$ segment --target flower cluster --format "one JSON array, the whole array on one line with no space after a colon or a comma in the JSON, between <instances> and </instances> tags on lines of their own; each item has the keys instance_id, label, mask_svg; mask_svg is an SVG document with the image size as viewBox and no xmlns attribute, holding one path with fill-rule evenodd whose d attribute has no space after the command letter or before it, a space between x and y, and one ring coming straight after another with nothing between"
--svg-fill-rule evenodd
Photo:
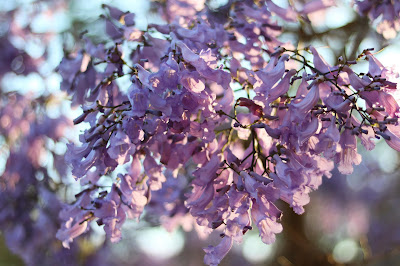
<instances>
[{"instance_id":1,"label":"flower cluster","mask_svg":"<svg viewBox=\"0 0 400 266\"><path fill-rule=\"evenodd\" d=\"M61 260L67 264L73 263L78 251L77 247L70 251L64 252L54 237L57 231L59 223L57 216L61 209L62 204L55 193L60 186L60 176L65 176L67 168L63 162L63 154L56 151L56 144L62 141L65 128L70 126L69 120L64 117L53 119L45 115L42 110L38 111L41 99L34 99L30 97L13 93L8 95L1 95L0 106L0 133L4 138L0 146L2 150L8 153L5 169L0 178L0 203L1 209L0 226L9 248L15 253L21 256L27 265L37 265L44 261L51 264Z\"/></svg>"},{"instance_id":2,"label":"flower cluster","mask_svg":"<svg viewBox=\"0 0 400 266\"><path fill-rule=\"evenodd\" d=\"M350 67L354 62L341 60L338 66L329 66L313 47L308 48L314 59L311 64L301 52L280 47L274 50L273 46L279 44L273 33L279 28L269 20L267 5L236 4L230 11L236 19L220 25L216 20L204 21L200 15L193 20L185 19L183 23L164 26L150 24L147 32L138 32L130 21L131 14L126 14L109 7L110 15L106 23L112 26L108 33L117 45L107 49L88 43L85 50L74 58L65 59L59 69L75 103L83 104L84 112L74 123L87 122L91 125L81 136L82 146L70 145L66 158L73 167L73 173L87 188L77 195L77 201L62 212L62 218L67 222L57 234L66 247L74 238L87 230L88 221L96 218L99 225L105 224L105 231L113 242L121 238L121 227L126 218L139 218L146 205L160 205L161 215L171 216L189 213L200 226L213 229L223 227L223 241L216 247L206 248L205 262L210 265L217 264L229 250L234 240L238 242L254 223L259 229L262 240L271 244L282 228L279 222L281 213L274 203L279 199L287 202L299 215L304 211L303 206L309 202L309 193L321 184L323 175L329 176L335 162L342 173L352 173L353 165L360 163L361 157L357 152L357 137L368 150L374 147L372 139L383 137L394 149L399 149L397 122L398 105L391 94L396 85L386 80L386 70L367 49L360 57L369 60L369 71L365 74L355 74ZM151 194L172 193L164 187L177 182L186 184L191 180L192 189L183 193L188 187L179 185L172 202L152 200ZM115 79L129 74L131 84L126 94L122 93ZM124 43L140 42L127 58L123 57ZM248 94L247 98L235 96L231 86L236 83ZM126 171L113 175L118 165L126 165ZM103 185L103 176L112 180L111 189ZM300 62L299 69L286 69L291 62ZM185 205L176 205L176 199L185 199ZM242 66L250 61L252 70ZM153 37L155 32L162 34L163 38ZM107 64L103 69L95 67L99 64ZM290 96L289 89L296 91L294 96ZM265 55L271 58L265 66ZM196 167L193 172L188 171L188 167ZM360 106L361 99L365 101L365 106Z\"/></svg>"},{"instance_id":3,"label":"flower cluster","mask_svg":"<svg viewBox=\"0 0 400 266\"><path fill-rule=\"evenodd\" d=\"M65 207L61 214L64 223L57 236L66 248L78 236L89 230L88 222L95 220L101 225L112 242L121 240L121 228L126 219L139 219L146 207L167 226L172 224L195 223L206 232L216 229L221 230L222 241L219 245L205 248L205 264L217 265L228 252L234 241L239 242L247 231L257 227L263 242L269 244L275 241L275 235L283 230L280 221L282 214L275 204L279 199L287 203L300 215L309 201L309 193L321 185L323 176L330 177L335 164L341 173L348 174L362 161L357 151L357 138L368 151L374 148L374 140L382 138L394 149L400 150L400 133L398 122L399 107L393 96L397 84L388 81L388 71L373 55L370 49L364 51L355 62L339 58L338 65L330 66L313 46L303 50L294 49L276 40L281 28L271 20L271 13L284 15L271 1L237 1L224 6L226 17L199 3L192 5L190 1L167 1L165 15L172 23L165 25L150 24L145 32L134 27L134 15L105 5L108 15L104 17L110 42L104 45L95 45L85 37L85 48L75 55L64 58L58 70L63 78L62 88L71 94L73 104L82 106L83 112L73 123L88 123L88 128L80 136L81 145L69 144L65 160L73 167L72 173L84 187L73 204ZM355 73L350 66L366 60L370 69L365 73ZM183 6L196 15L182 16L173 12Z\"/></svg>"},{"instance_id":4,"label":"flower cluster","mask_svg":"<svg viewBox=\"0 0 400 266\"><path fill-rule=\"evenodd\" d=\"M396 0L386 0L382 1L370 0L363 0L361 1L357 0L355 3L359 13L363 15L368 15L371 21L376 21L377 25L377 32L383 35L385 39L391 39L396 37L397 33L400 29L400 1Z\"/></svg>"},{"instance_id":5,"label":"flower cluster","mask_svg":"<svg viewBox=\"0 0 400 266\"><path fill-rule=\"evenodd\" d=\"M9 249L14 253L20 256L26 265L72 265L76 263L81 252L76 244L71 250L65 250L55 237L60 223L58 216L62 208L62 202L58 194L66 188L63 182L67 175L68 169L64 161L64 151L67 140L65 137L67 129L72 127L72 121L62 114L61 108L55 108L60 102L61 96L48 93L35 97L33 91L23 94L19 92L11 91L4 85L11 80L8 74L26 75L31 73L42 74L42 68L46 63L47 56L46 51L51 40L52 32L40 33L33 32L31 26L24 23L20 17L24 15L32 20L46 12L50 15L49 9L56 11L61 9L65 3L59 0L38 3L34 1L17 6L10 10L1 8L0 13L1 20L0 43L2 50L0 57L0 121L0 208L0 228L2 236ZM43 54L32 56L29 47L33 42L43 49ZM49 109L57 111L49 116Z\"/></svg>"}]
</instances>

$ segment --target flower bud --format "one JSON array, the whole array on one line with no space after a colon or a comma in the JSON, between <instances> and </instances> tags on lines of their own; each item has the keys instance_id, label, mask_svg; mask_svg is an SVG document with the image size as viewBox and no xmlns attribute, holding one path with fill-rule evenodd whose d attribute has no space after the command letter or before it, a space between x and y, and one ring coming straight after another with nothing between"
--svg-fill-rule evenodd
<instances>
[{"instance_id":1,"label":"flower bud","mask_svg":"<svg viewBox=\"0 0 400 266\"><path fill-rule=\"evenodd\" d=\"M398 122L398 118L386 118L386 121L389 123L394 123Z\"/></svg>"},{"instance_id":2,"label":"flower bud","mask_svg":"<svg viewBox=\"0 0 400 266\"><path fill-rule=\"evenodd\" d=\"M272 181L272 180L269 179L252 171L250 171L249 175L259 182L264 183L262 184L266 185Z\"/></svg>"},{"instance_id":3,"label":"flower bud","mask_svg":"<svg viewBox=\"0 0 400 266\"><path fill-rule=\"evenodd\" d=\"M104 115L102 115L98 118L98 122L96 123L100 124L103 124L105 122L106 118Z\"/></svg>"},{"instance_id":4,"label":"flower bud","mask_svg":"<svg viewBox=\"0 0 400 266\"><path fill-rule=\"evenodd\" d=\"M391 137L390 139L390 136L382 132L378 131L375 133L379 135L386 140L390 141Z\"/></svg>"},{"instance_id":5,"label":"flower bud","mask_svg":"<svg viewBox=\"0 0 400 266\"><path fill-rule=\"evenodd\" d=\"M110 108L109 108L105 110L107 111L104 112L104 116L107 117L114 111Z\"/></svg>"},{"instance_id":6,"label":"flower bud","mask_svg":"<svg viewBox=\"0 0 400 266\"><path fill-rule=\"evenodd\" d=\"M79 116L73 120L74 125L80 124L80 123L84 121L88 114L89 113L85 112L83 113Z\"/></svg>"},{"instance_id":7,"label":"flower bud","mask_svg":"<svg viewBox=\"0 0 400 266\"><path fill-rule=\"evenodd\" d=\"M105 129L104 125L99 125L99 127L98 125L90 136L86 138L87 143L88 142L92 141L95 137L99 136Z\"/></svg>"},{"instance_id":8,"label":"flower bud","mask_svg":"<svg viewBox=\"0 0 400 266\"><path fill-rule=\"evenodd\" d=\"M239 191L243 191L245 187L244 188L243 178L242 176L244 172L242 171L241 171L239 176L238 177L238 181L236 185L238 190Z\"/></svg>"},{"instance_id":9,"label":"flower bud","mask_svg":"<svg viewBox=\"0 0 400 266\"><path fill-rule=\"evenodd\" d=\"M92 149L96 149L100 147L105 145L106 143L106 142L103 138L99 138L94 144L92 148Z\"/></svg>"}]
</instances>

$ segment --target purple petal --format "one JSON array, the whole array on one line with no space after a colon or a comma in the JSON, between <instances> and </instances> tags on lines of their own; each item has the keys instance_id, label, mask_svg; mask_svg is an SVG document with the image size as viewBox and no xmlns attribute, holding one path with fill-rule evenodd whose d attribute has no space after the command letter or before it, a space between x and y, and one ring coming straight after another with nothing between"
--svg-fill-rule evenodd
<instances>
[{"instance_id":1,"label":"purple petal","mask_svg":"<svg viewBox=\"0 0 400 266\"><path fill-rule=\"evenodd\" d=\"M230 237L224 237L220 243L215 247L213 246L207 246L209 247L203 249L206 253L206 254L204 258L204 263L211 266L215 266L219 264L221 261L231 249L233 244L233 239Z\"/></svg>"}]
</instances>

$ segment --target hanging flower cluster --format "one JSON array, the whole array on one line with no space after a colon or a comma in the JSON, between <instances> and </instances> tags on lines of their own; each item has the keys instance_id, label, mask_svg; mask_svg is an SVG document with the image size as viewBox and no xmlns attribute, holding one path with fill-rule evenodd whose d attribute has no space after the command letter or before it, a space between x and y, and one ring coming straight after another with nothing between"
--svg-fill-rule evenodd
<instances>
[{"instance_id":1,"label":"hanging flower cluster","mask_svg":"<svg viewBox=\"0 0 400 266\"><path fill-rule=\"evenodd\" d=\"M376 21L377 25L376 29L378 33L382 34L385 39L391 39L396 37L397 33L400 29L400 1L396 0L386 0L382 1L370 0L364 0L360 1L355 1L355 5L361 15L367 15L371 21Z\"/></svg>"},{"instance_id":2,"label":"hanging flower cluster","mask_svg":"<svg viewBox=\"0 0 400 266\"><path fill-rule=\"evenodd\" d=\"M225 13L218 13L197 2L175 0L159 8L171 23L163 25L151 24L146 31L135 29L134 15L106 5L106 33L113 42L97 46L85 37L85 48L77 54L64 58L58 70L62 77L62 88L72 96L72 105L82 105L83 113L74 120L74 124L85 123L89 126L80 136L80 144L69 144L65 159L72 167L72 172L84 188L76 197L76 201L64 208L60 215L64 223L57 236L66 248L77 237L89 230L89 222L95 220L102 226L112 243L121 240L121 227L127 219L139 219L145 209L160 217L160 221L167 226L193 223L206 232L220 229L222 241L219 245L205 248L205 264L217 265L231 248L234 241L240 242L247 231L257 227L263 242L269 244L275 242L275 235L283 231L280 222L282 213L275 204L280 200L287 202L297 214L303 214L305 205L310 201L309 193L321 185L323 176L330 177L335 164L342 174L352 174L353 166L361 163L361 156L357 150L357 138L368 151L374 148L376 139L384 139L392 149L400 150L399 106L393 96L397 85L389 80L390 73L367 48L354 62L339 57L338 65L330 66L313 46L299 51L277 40L281 28L270 18L272 12L290 21L292 17L270 1L230 1L223 8ZM365 61L369 69L364 73L353 72L352 65ZM326 6L321 3L320 8L288 9L302 16Z\"/></svg>"},{"instance_id":3,"label":"hanging flower cluster","mask_svg":"<svg viewBox=\"0 0 400 266\"><path fill-rule=\"evenodd\" d=\"M73 126L72 121L64 115L60 102L65 101L62 94L56 94L47 90L39 96L31 88L32 84L23 84L28 88L22 88L26 93L19 91L11 91L8 85L16 80L17 76L29 79L29 74L39 78L44 84L49 73L49 59L53 51L50 47L56 33L55 31L36 32L28 21L34 21L44 14L51 16L58 12L64 11L66 7L66 2L61 0L51 1L39 0L17 5L10 0L10 5L0 8L0 46L2 51L0 55L0 203L1 210L0 221L0 231L9 250L20 257L26 265L74 265L79 260L85 260L78 245L74 245L70 250L62 248L61 242L55 238L60 222L58 216L63 206L60 194L65 191L66 186L64 182L69 170L64 160L64 148L67 141L66 134ZM8 260L5 255L4 264ZM32 49L33 43L36 49ZM43 84L43 88L49 88Z\"/></svg>"},{"instance_id":4,"label":"hanging flower cluster","mask_svg":"<svg viewBox=\"0 0 400 266\"><path fill-rule=\"evenodd\" d=\"M64 251L54 238L59 226L58 214L61 210L63 204L58 198L56 192L60 186L60 177L65 176L67 171L62 154L56 150L56 144L62 143L66 128L71 127L71 122L65 117L51 118L46 115L44 109L45 101L50 102L49 98L43 97L35 99L29 95L22 95L15 93L0 94L0 135L4 138L0 146L3 152L8 152L4 171L0 177L0 205L1 209L0 226L9 249L20 256L27 265L37 265L44 261L51 263L63 262L73 264L77 257L79 250L75 247L69 251Z\"/></svg>"}]
</instances>

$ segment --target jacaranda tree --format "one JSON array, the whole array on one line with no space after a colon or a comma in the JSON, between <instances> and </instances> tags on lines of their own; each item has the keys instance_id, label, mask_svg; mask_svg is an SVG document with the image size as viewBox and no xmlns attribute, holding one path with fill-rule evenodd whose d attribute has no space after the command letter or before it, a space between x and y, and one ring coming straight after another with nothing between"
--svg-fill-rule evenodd
<instances>
[{"instance_id":1,"label":"jacaranda tree","mask_svg":"<svg viewBox=\"0 0 400 266\"><path fill-rule=\"evenodd\" d=\"M118 242L124 237L120 230L127 219L137 220L152 216L163 226L170 228L191 224L204 233L219 232L221 240L218 245L205 247L204 264L217 266L231 249L234 242L241 242L249 230L257 230L264 244L271 244L282 230L283 212L276 206L285 201L295 214L303 214L304 208L310 201L310 193L322 185L324 177L330 178L334 169L347 176L362 160L357 145L358 141L368 151L373 150L377 139L383 139L391 149L400 151L399 106L395 71L381 64L375 56L373 47L356 47L353 54L343 53L333 65L325 62L320 48L304 44L306 39L323 33L311 31L312 18L336 4L334 0L292 1L285 7L269 0L232 0L226 1L165 0L152 2L152 11L158 14L160 23L149 23L145 29L136 28L135 14L104 4L100 19L104 24L104 35L94 35L89 31L74 35L77 43L72 49L64 49L65 55L56 70L62 78L60 89L67 93L70 105L81 109L81 114L72 121L82 129L77 143L66 139L65 130L74 127L66 116L48 117L48 106L58 104L52 91L39 97L1 91L1 131L8 158L1 178L0 225L12 250L23 257L28 264L37 265L31 258L60 240L66 249L79 236L89 232L91 222L103 227L110 242ZM399 29L400 1L357 1L352 4L360 15L353 24L369 22L387 39L395 38ZM40 67L47 58L47 53L35 61L10 42L9 36L18 34L24 37L32 33L12 28L0 39L3 47L0 74L11 70L20 74L26 71L40 72ZM62 207L66 167L70 165L73 175L82 188L73 202ZM69 257L72 263L78 259L79 247L69 250L53 248L45 251ZM297 40L283 42L280 36L294 28ZM55 149L58 142L69 142L64 156ZM43 163L43 155L52 156L53 165ZM65 8L61 0L52 4ZM6 12L10 19L12 26L13 12ZM48 47L44 39L41 46Z\"/></svg>"}]
</instances>

